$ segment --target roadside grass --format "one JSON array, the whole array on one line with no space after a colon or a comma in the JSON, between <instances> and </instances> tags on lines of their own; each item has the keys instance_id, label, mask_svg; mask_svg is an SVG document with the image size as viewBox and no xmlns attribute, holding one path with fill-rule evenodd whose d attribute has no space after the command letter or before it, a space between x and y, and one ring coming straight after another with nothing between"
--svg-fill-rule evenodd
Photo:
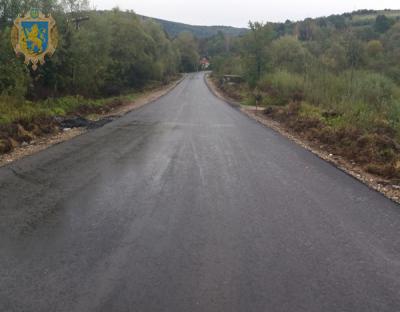
<instances>
[{"instance_id":1,"label":"roadside grass","mask_svg":"<svg viewBox=\"0 0 400 312\"><path fill-rule=\"evenodd\" d=\"M84 115L94 112L101 111L110 107L113 107L123 103L135 101L144 91L137 91L124 95L98 99L87 99L80 96L70 96L59 98L50 98L42 101L34 102L19 98L7 96L0 96L0 126L7 126L13 123L29 123L39 119L57 116L61 117L76 113Z\"/></svg>"},{"instance_id":2,"label":"roadside grass","mask_svg":"<svg viewBox=\"0 0 400 312\"><path fill-rule=\"evenodd\" d=\"M4 95L0 95L0 154L8 153L25 142L28 143L45 134L55 133L59 131L59 120L53 117L59 117L80 116L93 121L98 120L100 116L125 103L129 103L134 101L140 96L152 91L166 83L161 82L153 82L146 85L142 90L129 90L123 95L105 98L91 99L85 98L81 96L69 96L57 98L50 98L40 101L33 102L20 97Z\"/></svg>"}]
</instances>

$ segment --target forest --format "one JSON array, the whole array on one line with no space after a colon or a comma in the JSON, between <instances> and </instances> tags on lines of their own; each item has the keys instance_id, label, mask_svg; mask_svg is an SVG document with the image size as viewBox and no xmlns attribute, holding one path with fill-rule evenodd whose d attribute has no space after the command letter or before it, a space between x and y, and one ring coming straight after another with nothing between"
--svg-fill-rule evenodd
<instances>
[{"instance_id":1,"label":"forest","mask_svg":"<svg viewBox=\"0 0 400 312\"><path fill-rule=\"evenodd\" d=\"M210 26L190 25L182 23L163 20L161 19L153 18L142 16L142 18L146 19L150 19L156 22L162 26L169 36L173 37L177 36L183 32L189 32L193 34L197 39L203 39L215 36L219 33L221 33L227 36L234 37L243 35L249 31L248 28L238 28L230 26Z\"/></svg>"},{"instance_id":2,"label":"forest","mask_svg":"<svg viewBox=\"0 0 400 312\"><path fill-rule=\"evenodd\" d=\"M381 11L364 10L346 14L306 20L300 22L270 23L249 23L250 32L241 37L233 38L220 34L203 42L200 46L211 55L215 81L229 96L245 105L253 106L257 103L264 108L264 112L268 117L280 122L296 133L321 146L325 146L333 154L342 156L351 162L362 166L369 172L394 179L400 179L400 26L400 11ZM228 74L237 75L244 81L240 84L223 83L223 76Z\"/></svg>"},{"instance_id":3,"label":"forest","mask_svg":"<svg viewBox=\"0 0 400 312\"><path fill-rule=\"evenodd\" d=\"M101 106L108 102L103 99L127 96L149 87L167 83L176 78L178 73L196 70L199 58L196 39L189 33L183 33L173 38L169 37L159 24L139 17L133 12L123 12L116 8L110 11L91 11L87 0L43 0L39 1L23 0L0 0L0 85L0 126L5 137L6 128L13 123L26 123L35 119L68 114L84 106ZM31 7L38 8L45 14L51 14L56 21L58 32L58 47L53 57L46 57L46 63L34 72L30 66L25 66L23 57L16 57L10 39L10 31L14 20L18 15L29 11Z\"/></svg>"}]
</instances>

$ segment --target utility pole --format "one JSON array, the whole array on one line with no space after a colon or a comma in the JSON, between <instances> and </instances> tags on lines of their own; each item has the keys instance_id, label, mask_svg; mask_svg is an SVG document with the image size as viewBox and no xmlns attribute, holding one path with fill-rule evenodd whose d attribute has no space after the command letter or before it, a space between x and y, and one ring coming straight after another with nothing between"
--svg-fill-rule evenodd
<instances>
[{"instance_id":1,"label":"utility pole","mask_svg":"<svg viewBox=\"0 0 400 312\"><path fill-rule=\"evenodd\" d=\"M84 16L80 17L76 17L69 20L75 23L76 30L79 30L80 26L80 24L84 21L86 21L90 19L89 16Z\"/></svg>"},{"instance_id":2,"label":"utility pole","mask_svg":"<svg viewBox=\"0 0 400 312\"><path fill-rule=\"evenodd\" d=\"M71 22L75 23L75 27L76 31L78 31L81 23L90 19L89 16L78 16L70 19L68 19L68 23ZM76 73L76 66L74 63L73 67L72 78L72 83L75 88L75 82L76 76L75 71Z\"/></svg>"}]
</instances>

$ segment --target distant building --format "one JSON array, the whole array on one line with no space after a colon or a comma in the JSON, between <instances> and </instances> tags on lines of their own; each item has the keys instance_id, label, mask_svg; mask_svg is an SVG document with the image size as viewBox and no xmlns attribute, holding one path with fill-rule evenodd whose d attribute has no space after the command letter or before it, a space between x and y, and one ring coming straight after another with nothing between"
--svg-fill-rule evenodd
<instances>
[{"instance_id":1,"label":"distant building","mask_svg":"<svg viewBox=\"0 0 400 312\"><path fill-rule=\"evenodd\" d=\"M200 69L203 70L207 70L210 66L210 62L207 57L203 57L200 61Z\"/></svg>"}]
</instances>

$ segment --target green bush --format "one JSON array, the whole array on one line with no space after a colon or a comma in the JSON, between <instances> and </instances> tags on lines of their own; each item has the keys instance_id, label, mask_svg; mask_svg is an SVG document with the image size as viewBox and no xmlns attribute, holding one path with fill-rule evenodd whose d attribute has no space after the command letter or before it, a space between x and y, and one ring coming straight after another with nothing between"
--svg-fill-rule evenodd
<instances>
[{"instance_id":1,"label":"green bush","mask_svg":"<svg viewBox=\"0 0 400 312\"><path fill-rule=\"evenodd\" d=\"M369 104L369 108L379 112L387 108L391 103L394 98L400 98L400 90L390 79L380 74L362 71L356 71L351 79L351 73L347 72L345 74L349 82L350 92L350 97L357 100L361 100Z\"/></svg>"},{"instance_id":2,"label":"green bush","mask_svg":"<svg viewBox=\"0 0 400 312\"><path fill-rule=\"evenodd\" d=\"M243 76L243 72L242 65L240 59L241 58L235 57L215 56L217 57L212 58L211 63L211 67L212 65L214 75L218 77L222 77L224 75L238 75Z\"/></svg>"},{"instance_id":3,"label":"green bush","mask_svg":"<svg viewBox=\"0 0 400 312\"><path fill-rule=\"evenodd\" d=\"M329 71L325 68L322 67L318 64L316 64L310 68L306 77L306 81L304 85L304 94L305 100L311 104L322 107L329 110L337 110L337 104L341 102L345 93L347 89L347 85L346 81L342 79L338 76Z\"/></svg>"},{"instance_id":4,"label":"green bush","mask_svg":"<svg viewBox=\"0 0 400 312\"><path fill-rule=\"evenodd\" d=\"M296 37L292 36L283 36L272 43L271 47L273 64L275 68L284 69L292 72L301 73L305 70L306 60L310 57L308 51L304 48L302 44Z\"/></svg>"}]
</instances>

